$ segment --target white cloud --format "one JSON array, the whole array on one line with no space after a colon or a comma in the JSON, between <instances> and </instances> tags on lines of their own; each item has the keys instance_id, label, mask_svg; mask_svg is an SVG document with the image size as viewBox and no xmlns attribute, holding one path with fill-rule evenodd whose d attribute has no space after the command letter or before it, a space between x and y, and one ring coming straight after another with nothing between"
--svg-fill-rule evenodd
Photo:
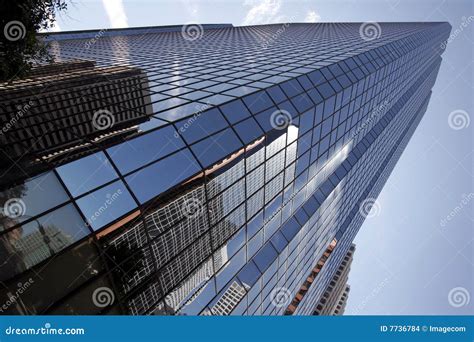
<instances>
[{"instance_id":1,"label":"white cloud","mask_svg":"<svg viewBox=\"0 0 474 342\"><path fill-rule=\"evenodd\" d=\"M182 5L186 10L188 14L193 18L191 19L196 19L198 15L199 11L199 5L196 1L192 0L181 0Z\"/></svg>"},{"instance_id":2,"label":"white cloud","mask_svg":"<svg viewBox=\"0 0 474 342\"><path fill-rule=\"evenodd\" d=\"M125 28L129 26L127 17L122 0L102 0L103 5L109 19L110 24L110 28Z\"/></svg>"},{"instance_id":3,"label":"white cloud","mask_svg":"<svg viewBox=\"0 0 474 342\"><path fill-rule=\"evenodd\" d=\"M274 23L279 21L283 19L279 12L281 8L281 0L247 0L244 2L244 6L251 7L247 13L242 25L250 25L263 24Z\"/></svg>"},{"instance_id":4,"label":"white cloud","mask_svg":"<svg viewBox=\"0 0 474 342\"><path fill-rule=\"evenodd\" d=\"M315 11L313 10L311 10L307 12L306 16L304 21L306 22L313 23L318 22L321 18L319 14Z\"/></svg>"}]
</instances>

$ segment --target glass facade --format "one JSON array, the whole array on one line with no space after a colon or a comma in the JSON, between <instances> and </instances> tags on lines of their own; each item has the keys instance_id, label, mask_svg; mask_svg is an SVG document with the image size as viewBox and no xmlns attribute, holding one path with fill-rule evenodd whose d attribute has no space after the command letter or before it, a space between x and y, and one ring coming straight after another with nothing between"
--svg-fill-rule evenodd
<instances>
[{"instance_id":1,"label":"glass facade","mask_svg":"<svg viewBox=\"0 0 474 342\"><path fill-rule=\"evenodd\" d=\"M361 38L358 24L287 24L282 34L280 25L238 27L220 26L204 27L202 38L190 41L178 30L117 30L92 41L86 34L61 34L51 41L51 50L60 62L61 72L44 72L32 80L0 89L0 117L3 126L25 104L31 103L11 128L0 135L2 159L0 250L0 297L6 300L16 294L19 285L34 280L34 284L2 312L15 314L254 315L312 314L347 252L364 219L359 209L365 199L376 198L426 110L441 60L442 42L449 36L450 26L445 23L381 23L382 37L368 41ZM110 299L104 306L97 302L97 290L106 289ZM275 302L281 290L288 300Z\"/></svg>"}]
</instances>

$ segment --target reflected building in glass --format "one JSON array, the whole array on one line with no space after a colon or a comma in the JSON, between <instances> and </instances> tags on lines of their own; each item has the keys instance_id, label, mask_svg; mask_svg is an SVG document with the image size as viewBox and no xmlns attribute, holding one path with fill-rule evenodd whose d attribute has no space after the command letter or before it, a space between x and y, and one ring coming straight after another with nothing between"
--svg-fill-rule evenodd
<instances>
[{"instance_id":1,"label":"reflected building in glass","mask_svg":"<svg viewBox=\"0 0 474 342\"><path fill-rule=\"evenodd\" d=\"M324 293L321 297L314 311L313 315L343 315L350 290L350 287L347 283L354 252L355 252L355 245L352 244L343 260L341 262L339 266Z\"/></svg>"},{"instance_id":2,"label":"reflected building in glass","mask_svg":"<svg viewBox=\"0 0 474 342\"><path fill-rule=\"evenodd\" d=\"M351 249L351 244L364 219L363 204L378 195L427 108L450 27L447 23L400 23L380 24L381 36L375 39L365 38L359 24L286 24L282 34L280 25L233 27L229 25L202 25L199 37L188 37L182 27L160 27L108 30L97 40L95 31L52 34L51 50L60 64L35 69L30 79L0 86L2 175L0 199L0 298L11 305L0 307L1 313L20 314L248 315L312 315ZM34 284L17 296L19 284L31 280ZM106 114L107 124L97 125L97 113Z\"/></svg>"}]
</instances>

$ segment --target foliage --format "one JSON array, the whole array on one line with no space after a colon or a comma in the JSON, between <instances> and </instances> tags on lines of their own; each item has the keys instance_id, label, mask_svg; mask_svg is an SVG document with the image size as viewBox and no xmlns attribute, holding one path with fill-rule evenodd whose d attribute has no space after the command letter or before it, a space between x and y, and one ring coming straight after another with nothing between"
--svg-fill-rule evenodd
<instances>
[{"instance_id":1,"label":"foliage","mask_svg":"<svg viewBox=\"0 0 474 342\"><path fill-rule=\"evenodd\" d=\"M52 59L48 52L46 43L36 34L41 30L46 30L53 27L55 22L57 13L66 10L67 6L65 0L0 0L0 30L0 81L8 81L26 76L31 68L34 61L51 61Z\"/></svg>"}]
</instances>

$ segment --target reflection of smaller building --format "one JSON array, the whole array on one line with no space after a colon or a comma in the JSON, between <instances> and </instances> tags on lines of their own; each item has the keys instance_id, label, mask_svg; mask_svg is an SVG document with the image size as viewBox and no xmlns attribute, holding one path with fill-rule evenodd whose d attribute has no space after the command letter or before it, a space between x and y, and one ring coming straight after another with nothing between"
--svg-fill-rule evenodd
<instances>
[{"instance_id":1,"label":"reflection of smaller building","mask_svg":"<svg viewBox=\"0 0 474 342\"><path fill-rule=\"evenodd\" d=\"M73 239L58 228L54 226L45 226L44 228L25 235L15 241L15 247L22 253L24 262L27 268L37 264L54 254L60 251L65 247L69 245L73 242Z\"/></svg>"},{"instance_id":2,"label":"reflection of smaller building","mask_svg":"<svg viewBox=\"0 0 474 342\"><path fill-rule=\"evenodd\" d=\"M355 249L355 245L353 243L335 273L331 281L317 304L313 314L316 315L342 315L346 305L350 287L347 283L349 273Z\"/></svg>"},{"instance_id":3,"label":"reflection of smaller building","mask_svg":"<svg viewBox=\"0 0 474 342\"><path fill-rule=\"evenodd\" d=\"M236 281L233 281L229 288L225 292L215 305L211 309L212 315L229 315L242 299L246 294L245 288Z\"/></svg>"},{"instance_id":4,"label":"reflection of smaller building","mask_svg":"<svg viewBox=\"0 0 474 342\"><path fill-rule=\"evenodd\" d=\"M0 153L6 155L0 161L0 169L20 167L31 174L46 169L44 163L63 159L67 161L89 153L95 147L91 144L109 144L131 134L136 133L138 124L147 120L151 112L151 108L147 77L141 69L122 66L98 67L91 61L73 61L45 65L33 68L29 78L15 81L10 84L0 84L0 123L2 127L0 134ZM2 179L1 183L17 181L11 169L8 175L14 179ZM25 174L20 171L17 176Z\"/></svg>"}]
</instances>

